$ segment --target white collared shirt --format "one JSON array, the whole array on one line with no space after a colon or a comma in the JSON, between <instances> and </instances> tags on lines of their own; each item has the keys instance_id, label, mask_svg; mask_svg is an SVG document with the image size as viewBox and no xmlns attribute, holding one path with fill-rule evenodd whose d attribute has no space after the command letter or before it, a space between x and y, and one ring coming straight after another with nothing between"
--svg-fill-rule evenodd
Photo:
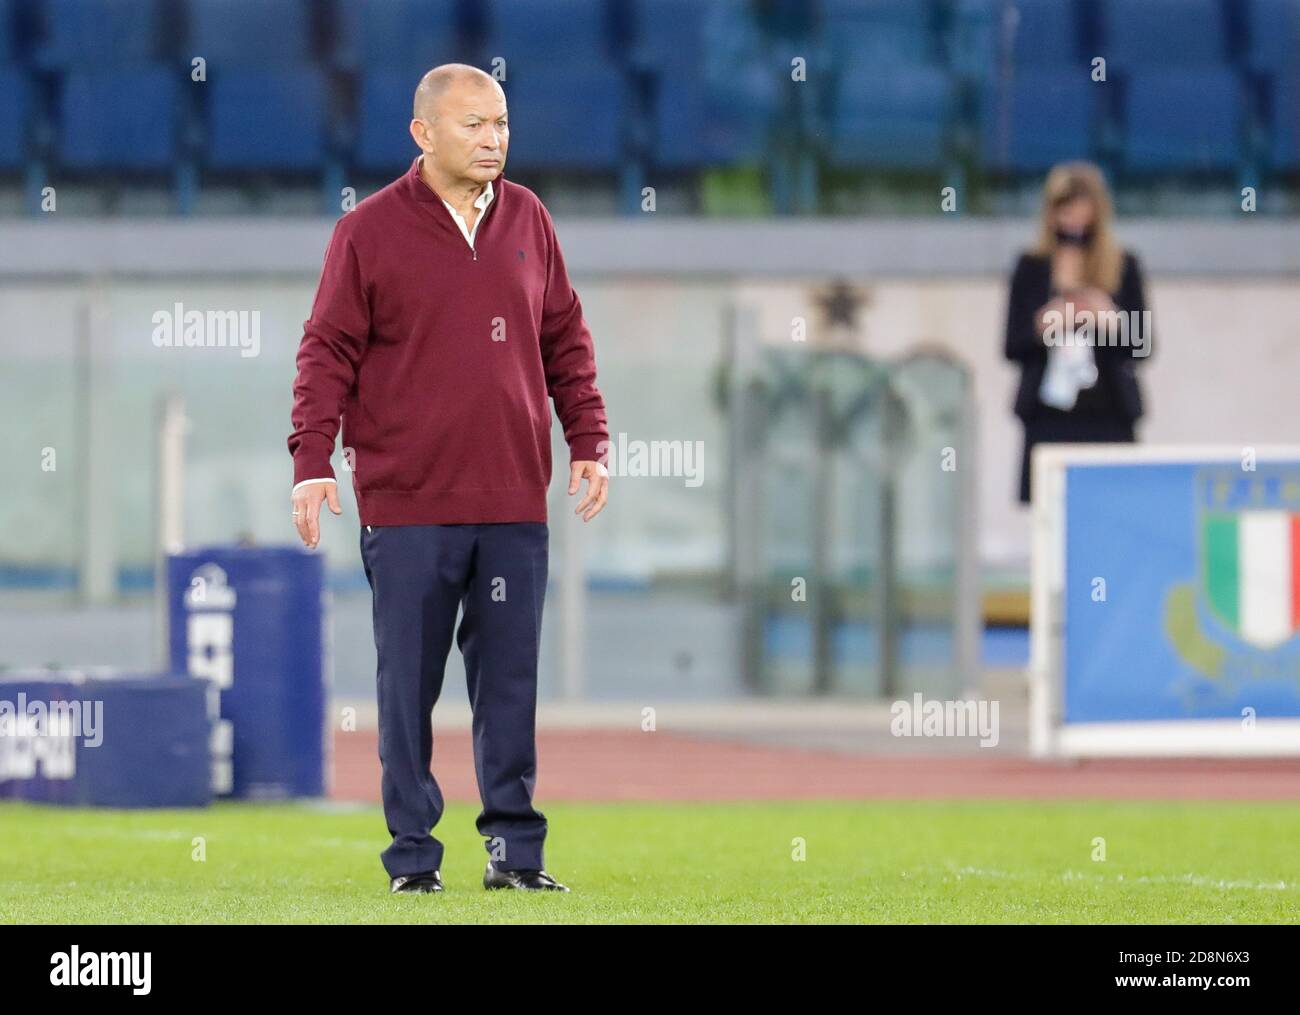
<instances>
[{"instance_id":1,"label":"white collared shirt","mask_svg":"<svg viewBox=\"0 0 1300 1015\"><path fill-rule=\"evenodd\" d=\"M474 202L474 207L479 210L473 229L469 229L465 219L452 204L443 199L443 203L460 229L471 249L474 250L474 241L477 231L483 220L485 211L494 198L494 193L492 182L488 180L482 193Z\"/></svg>"},{"instance_id":2,"label":"white collared shirt","mask_svg":"<svg viewBox=\"0 0 1300 1015\"><path fill-rule=\"evenodd\" d=\"M465 238L471 249L474 250L474 241L478 228L483 221L486 209L494 198L494 191L492 181L488 181L479 197L474 201L474 205L479 211L472 231L468 226L464 217L460 215L456 208L443 198L443 202ZM332 478L316 478L302 481L294 485L293 492L304 485L326 482L337 482Z\"/></svg>"}]
</instances>

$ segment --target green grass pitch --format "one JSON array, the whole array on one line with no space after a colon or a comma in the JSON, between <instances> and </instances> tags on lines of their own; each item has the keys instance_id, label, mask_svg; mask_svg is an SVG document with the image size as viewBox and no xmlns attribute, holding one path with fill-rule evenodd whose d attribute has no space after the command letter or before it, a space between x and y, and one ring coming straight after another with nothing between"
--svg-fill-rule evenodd
<instances>
[{"instance_id":1,"label":"green grass pitch","mask_svg":"<svg viewBox=\"0 0 1300 1015\"><path fill-rule=\"evenodd\" d=\"M111 811L0 803L0 922L101 923L750 922L1254 923L1300 921L1300 804L1278 803L958 802L622 803L540 804L549 821L546 865L573 893L486 892L480 883L487 852L474 828L477 807L451 803L436 831L447 847L442 872L446 892L437 895L391 896L377 855L388 841L379 808L300 804L218 804L207 810ZM1098 838L1104 840L1105 860L1093 860ZM199 836L207 859L193 858Z\"/></svg>"}]
</instances>

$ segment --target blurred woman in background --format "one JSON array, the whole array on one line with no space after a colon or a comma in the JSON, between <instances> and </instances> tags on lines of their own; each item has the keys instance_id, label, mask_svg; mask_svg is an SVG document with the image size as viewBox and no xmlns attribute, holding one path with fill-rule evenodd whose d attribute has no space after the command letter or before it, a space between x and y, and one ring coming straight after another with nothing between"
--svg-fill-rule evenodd
<instances>
[{"instance_id":1,"label":"blurred woman in background","mask_svg":"<svg viewBox=\"0 0 1300 1015\"><path fill-rule=\"evenodd\" d=\"M1021 377L1013 411L1024 423L1025 437L1019 489L1019 501L1029 503L1031 454L1035 444L1055 442L1133 442L1135 421L1143 414L1142 398L1133 367L1151 351L1149 326L1120 344L1112 337L1088 341L1084 331L1073 332L1090 314L1093 321L1114 321L1115 311L1125 312L1125 323L1147 321L1142 271L1136 256L1118 246L1112 232L1112 202L1100 169L1086 162L1060 164L1052 169L1045 183L1037 248L1020 256L1011 279L1004 354L1020 365Z\"/></svg>"}]
</instances>

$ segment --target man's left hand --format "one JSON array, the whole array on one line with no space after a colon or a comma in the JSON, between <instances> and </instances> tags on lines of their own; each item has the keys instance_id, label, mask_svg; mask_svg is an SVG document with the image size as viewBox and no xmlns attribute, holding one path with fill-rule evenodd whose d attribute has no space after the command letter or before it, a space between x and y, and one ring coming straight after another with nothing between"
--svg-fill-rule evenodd
<instances>
[{"instance_id":1,"label":"man's left hand","mask_svg":"<svg viewBox=\"0 0 1300 1015\"><path fill-rule=\"evenodd\" d=\"M575 509L575 513L583 513L583 521L589 521L602 510L607 501L608 479L608 470L603 464L593 461L572 461L571 466L571 478L567 494L572 495L578 491L583 477L587 479L587 490Z\"/></svg>"}]
</instances>

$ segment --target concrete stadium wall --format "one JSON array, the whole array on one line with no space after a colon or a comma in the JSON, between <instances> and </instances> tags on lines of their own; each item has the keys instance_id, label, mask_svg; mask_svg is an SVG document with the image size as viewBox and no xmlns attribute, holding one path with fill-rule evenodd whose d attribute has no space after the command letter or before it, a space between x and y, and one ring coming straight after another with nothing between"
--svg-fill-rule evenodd
<instances>
[{"instance_id":1,"label":"concrete stadium wall","mask_svg":"<svg viewBox=\"0 0 1300 1015\"><path fill-rule=\"evenodd\" d=\"M980 408L979 461L981 552L986 563L1017 567L1027 558L1026 520L1013 498L1022 438L1010 411L1016 371L1001 356L1006 271L1034 231L1029 220L852 220L735 222L637 219L559 221L567 264L585 299L604 361L630 371L624 397L637 399L640 420L673 420L675 400L635 379L647 361L658 365L665 385L678 365L690 379L689 397L704 398L708 368L719 352L718 315L734 300L757 308L765 335L787 335L791 316L814 316L810 285L838 275L865 287L870 299L861 316L863 346L874 354L893 355L920 341L937 342L972 366ZM1141 439L1160 442L1273 443L1300 440L1293 379L1300 373L1300 232L1291 221L1241 220L1126 221L1121 236L1147 266L1157 352L1143 369L1150 410ZM120 315L131 307L169 306L178 291L238 306L253 286L270 301L275 350L266 366L288 371L331 225L322 220L242 220L11 222L0 224L0 355L8 373L15 361L63 361L73 352L87 305ZM48 398L41 404L53 433L77 406ZM695 514L670 500L660 524L684 524ZM133 345L130 333L113 324L117 350ZM273 464L260 463L266 484L273 486ZM15 414L4 414L11 449ZM692 557L691 547L678 544L664 549ZM96 352L106 370L114 353ZM143 451L117 462L126 469Z\"/></svg>"}]
</instances>

